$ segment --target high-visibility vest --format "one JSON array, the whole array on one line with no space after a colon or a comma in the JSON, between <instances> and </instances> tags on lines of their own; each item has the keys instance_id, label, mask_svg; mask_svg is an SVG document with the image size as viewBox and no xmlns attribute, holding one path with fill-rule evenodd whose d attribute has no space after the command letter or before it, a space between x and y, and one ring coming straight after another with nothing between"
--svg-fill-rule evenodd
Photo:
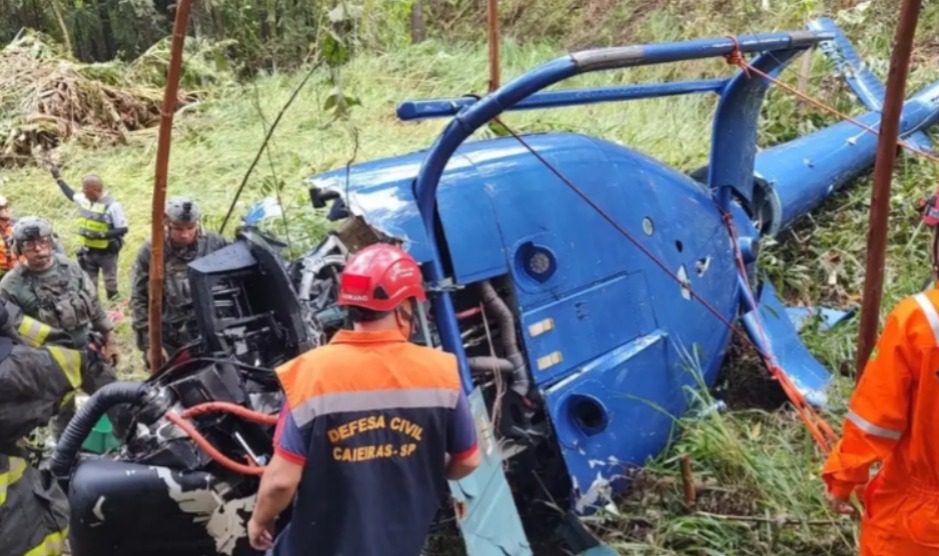
<instances>
[{"instance_id":1,"label":"high-visibility vest","mask_svg":"<svg viewBox=\"0 0 939 556\"><path fill-rule=\"evenodd\" d=\"M101 237L95 237L108 232L110 228L108 217L108 208L113 201L110 196L106 195L96 202L90 201L82 195L75 195L75 201L80 210L79 230L80 244L90 249L107 249L109 245L109 239Z\"/></svg>"},{"instance_id":2,"label":"high-visibility vest","mask_svg":"<svg viewBox=\"0 0 939 556\"><path fill-rule=\"evenodd\" d=\"M0 225L0 277L7 271L15 267L16 263L16 258L13 253L12 244L12 223L5 226Z\"/></svg>"}]
</instances>

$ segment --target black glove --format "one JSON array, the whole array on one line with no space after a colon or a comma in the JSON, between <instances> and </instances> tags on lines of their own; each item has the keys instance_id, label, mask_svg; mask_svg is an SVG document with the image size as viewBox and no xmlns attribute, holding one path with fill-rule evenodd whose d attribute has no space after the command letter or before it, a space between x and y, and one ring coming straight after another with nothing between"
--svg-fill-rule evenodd
<instances>
[{"instance_id":1,"label":"black glove","mask_svg":"<svg viewBox=\"0 0 939 556\"><path fill-rule=\"evenodd\" d=\"M98 342L92 341L84 351L82 361L82 380L81 389L88 394L92 394L105 385L115 381L117 379L114 369L102 354L102 346Z\"/></svg>"},{"instance_id":2,"label":"black glove","mask_svg":"<svg viewBox=\"0 0 939 556\"><path fill-rule=\"evenodd\" d=\"M50 167L50 171L54 179L58 180L61 179L61 173L59 167L54 164Z\"/></svg>"}]
</instances>

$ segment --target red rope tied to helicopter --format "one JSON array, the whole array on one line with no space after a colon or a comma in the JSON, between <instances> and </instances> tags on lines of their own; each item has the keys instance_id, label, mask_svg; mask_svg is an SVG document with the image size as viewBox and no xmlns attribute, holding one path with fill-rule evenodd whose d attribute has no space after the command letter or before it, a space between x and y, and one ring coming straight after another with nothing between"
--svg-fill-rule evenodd
<instances>
[{"instance_id":1,"label":"red rope tied to helicopter","mask_svg":"<svg viewBox=\"0 0 939 556\"><path fill-rule=\"evenodd\" d=\"M772 356L759 346L698 293L693 290L688 282L682 278L623 226L532 147L520 135L498 118L494 118L496 122L503 126L516 140L601 217L612 226L667 275L690 293L710 314L716 318L729 330L754 347L768 369L771 375L778 383L801 419L815 442L826 457L839 437L824 419L806 400ZM741 276L747 276L731 215L718 206L732 240L734 254ZM770 344L758 312L756 313L756 322L762 344L768 348ZM744 290L752 307L756 307L755 298L749 284L744 280Z\"/></svg>"},{"instance_id":2,"label":"red rope tied to helicopter","mask_svg":"<svg viewBox=\"0 0 939 556\"><path fill-rule=\"evenodd\" d=\"M756 346L759 354L773 379L777 381L816 443L824 454L828 454L838 440L838 436L820 413L812 407L786 374L772 355L772 351L768 349L765 351ZM722 214L722 218L735 247L734 252L738 271L740 276L747 276L746 265L744 261L737 241L738 237L732 215L718 206ZM767 349L770 345L770 341L757 311L756 320L756 326L760 341ZM748 282L744 287L744 292L751 307L756 307L756 301Z\"/></svg>"},{"instance_id":3,"label":"red rope tied to helicopter","mask_svg":"<svg viewBox=\"0 0 939 556\"><path fill-rule=\"evenodd\" d=\"M734 49L724 57L727 63L736 66L748 77L754 74L765 79L774 85L808 103L843 120L851 123L861 129L876 136L881 135L879 130L841 111L826 103L811 96L755 67L746 60L735 37L728 37L734 42ZM914 145L901 139L896 144L915 155L925 158L935 163L939 163L939 156L921 149Z\"/></svg>"},{"instance_id":4,"label":"red rope tied to helicopter","mask_svg":"<svg viewBox=\"0 0 939 556\"><path fill-rule=\"evenodd\" d=\"M739 44L737 37L729 34L727 38L733 42L733 50L725 56L725 58L728 64L738 66L748 78L750 75L749 69Z\"/></svg>"}]
</instances>

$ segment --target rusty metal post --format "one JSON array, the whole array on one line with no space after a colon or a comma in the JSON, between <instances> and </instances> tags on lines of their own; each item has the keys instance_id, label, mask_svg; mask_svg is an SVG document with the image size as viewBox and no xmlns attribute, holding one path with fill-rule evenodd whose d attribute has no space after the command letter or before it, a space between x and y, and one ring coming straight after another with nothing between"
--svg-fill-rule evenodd
<instances>
[{"instance_id":1,"label":"rusty metal post","mask_svg":"<svg viewBox=\"0 0 939 556\"><path fill-rule=\"evenodd\" d=\"M170 60L162 105L156 158L155 179L152 203L151 252L150 264L148 321L149 325L149 350L148 357L151 373L157 373L162 363L162 321L164 266L164 228L163 223L173 119L176 109L184 43L191 4L191 0L179 0L176 4L176 11L173 29Z\"/></svg>"},{"instance_id":2,"label":"rusty metal post","mask_svg":"<svg viewBox=\"0 0 939 556\"><path fill-rule=\"evenodd\" d=\"M488 0L487 18L488 22L489 67L490 72L489 87L489 92L494 91L500 87L500 66L499 49L500 43L498 9L497 0Z\"/></svg>"},{"instance_id":3,"label":"rusty metal post","mask_svg":"<svg viewBox=\"0 0 939 556\"><path fill-rule=\"evenodd\" d=\"M857 355L857 380L861 377L864 367L875 344L879 325L879 315L882 295L891 180L896 156L899 119L902 110L914 35L921 6L921 0L904 0L901 8L891 60L881 121L874 173L874 182L871 201L867 247L866 271Z\"/></svg>"}]
</instances>

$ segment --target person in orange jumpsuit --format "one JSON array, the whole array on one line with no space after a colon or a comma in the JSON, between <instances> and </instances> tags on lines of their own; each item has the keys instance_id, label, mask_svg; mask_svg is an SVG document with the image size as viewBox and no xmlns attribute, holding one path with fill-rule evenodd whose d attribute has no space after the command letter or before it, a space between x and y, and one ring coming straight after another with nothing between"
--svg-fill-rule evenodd
<instances>
[{"instance_id":1,"label":"person in orange jumpsuit","mask_svg":"<svg viewBox=\"0 0 939 556\"><path fill-rule=\"evenodd\" d=\"M12 212L10 208L8 199L4 196L0 194L0 276L15 267L17 260L12 248L13 224Z\"/></svg>"},{"instance_id":2,"label":"person in orange jumpsuit","mask_svg":"<svg viewBox=\"0 0 939 556\"><path fill-rule=\"evenodd\" d=\"M892 311L849 404L842 437L825 464L822 474L831 508L840 513L853 514L854 508L850 502L851 493L859 491L864 507L861 525L860 555L865 556L900 556L939 555L939 443L936 439L939 425L939 286L938 282L928 290L902 300ZM934 197L926 204L923 222L935 228L939 222L939 201ZM939 271L938 235L933 242L933 271ZM876 462L880 464L879 470L871 480L869 471Z\"/></svg>"}]
</instances>

